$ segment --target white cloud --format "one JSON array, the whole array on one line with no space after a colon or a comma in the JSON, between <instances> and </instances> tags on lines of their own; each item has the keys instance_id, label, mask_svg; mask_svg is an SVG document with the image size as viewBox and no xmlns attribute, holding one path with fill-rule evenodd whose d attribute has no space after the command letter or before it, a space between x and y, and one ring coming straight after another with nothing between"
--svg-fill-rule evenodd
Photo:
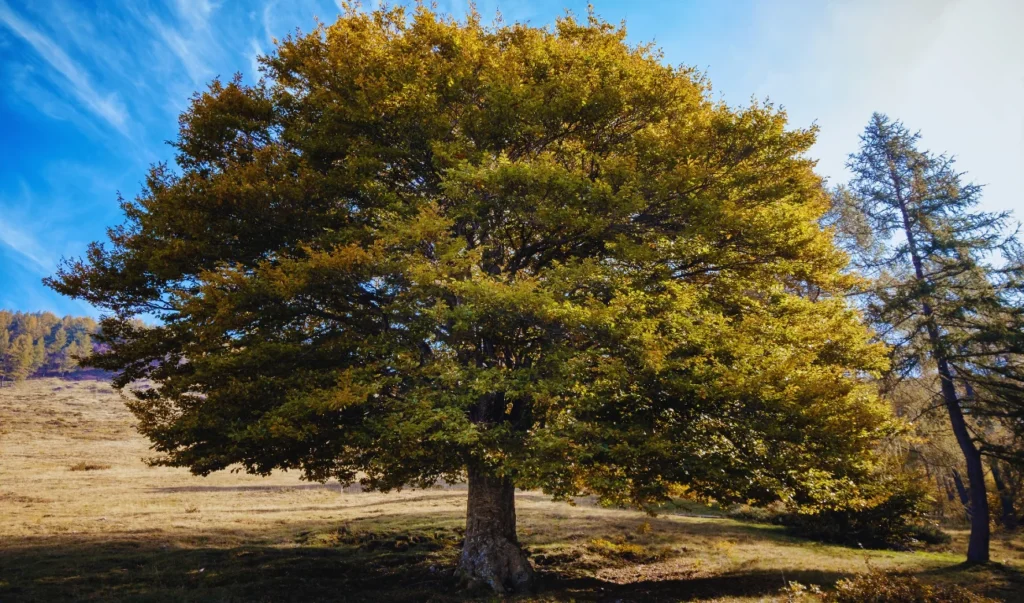
<instances>
[{"instance_id":1,"label":"white cloud","mask_svg":"<svg viewBox=\"0 0 1024 603\"><path fill-rule=\"evenodd\" d=\"M152 25L166 45L181 62L193 84L199 84L213 75L212 71L194 51L197 46L194 40L185 38L175 29L164 24L154 17L151 21Z\"/></svg>"},{"instance_id":2,"label":"white cloud","mask_svg":"<svg viewBox=\"0 0 1024 603\"><path fill-rule=\"evenodd\" d=\"M87 74L78 64L73 61L63 49L46 35L21 18L8 6L4 0L0 0L0 21L16 35L26 42L55 70L63 76L65 92L78 98L89 111L101 118L125 136L129 136L129 116L125 107L116 94L102 94L94 88Z\"/></svg>"},{"instance_id":3,"label":"white cloud","mask_svg":"<svg viewBox=\"0 0 1024 603\"><path fill-rule=\"evenodd\" d=\"M38 229L38 217L30 214L33 208L33 196L27 184L23 180L20 184L20 194L18 199L13 203L0 199L0 241L13 250L24 260L25 267L43 275L49 274L56 264L52 256L33 233Z\"/></svg>"},{"instance_id":4,"label":"white cloud","mask_svg":"<svg viewBox=\"0 0 1024 603\"><path fill-rule=\"evenodd\" d=\"M175 0L175 8L178 15L189 23L194 30L204 30L208 28L209 24L209 20L215 6L207 0Z\"/></svg>"},{"instance_id":5,"label":"white cloud","mask_svg":"<svg viewBox=\"0 0 1024 603\"><path fill-rule=\"evenodd\" d=\"M48 274L54 269L54 263L46 255L38 241L28 233L16 227L12 220L5 218L0 221L0 241L31 262L32 269L43 275Z\"/></svg>"},{"instance_id":6,"label":"white cloud","mask_svg":"<svg viewBox=\"0 0 1024 603\"><path fill-rule=\"evenodd\" d=\"M267 3L264 7L262 13L262 25L264 30L264 34L268 42L272 42L276 39L272 32L273 30L273 11L277 3L276 0Z\"/></svg>"},{"instance_id":7,"label":"white cloud","mask_svg":"<svg viewBox=\"0 0 1024 603\"><path fill-rule=\"evenodd\" d=\"M828 4L824 10L813 10L806 5L790 5L790 12L766 16L760 38L763 59L755 64L763 73L756 78L758 95L768 95L786 105L794 125L807 125L816 120L822 130L812 154L820 158L820 171L838 182L848 177L844 166L847 154L856 150L859 136L874 110L904 121L908 128L921 131L923 148L957 155L959 169L967 171L970 179L987 185L982 201L986 210L1015 210L1017 219L1024 219L1024 102L1024 4L1018 0L920 0L898 3L875 0L868 2ZM793 35L796 22L808 35Z\"/></svg>"},{"instance_id":8,"label":"white cloud","mask_svg":"<svg viewBox=\"0 0 1024 603\"><path fill-rule=\"evenodd\" d=\"M249 40L250 46L250 55L249 53L250 66L252 71L250 75L251 79L256 80L260 77L260 70L259 72L260 65L258 59L261 56L265 54L259 42L254 38Z\"/></svg>"}]
</instances>

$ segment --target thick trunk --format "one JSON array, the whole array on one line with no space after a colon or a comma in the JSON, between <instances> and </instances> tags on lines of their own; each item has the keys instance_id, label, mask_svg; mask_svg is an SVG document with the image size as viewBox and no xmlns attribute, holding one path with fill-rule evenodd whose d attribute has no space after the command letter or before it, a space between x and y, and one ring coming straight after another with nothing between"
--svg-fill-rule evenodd
<instances>
[{"instance_id":1,"label":"thick trunk","mask_svg":"<svg viewBox=\"0 0 1024 603\"><path fill-rule=\"evenodd\" d=\"M530 590L534 583L534 570L517 540L514 492L514 486L509 479L493 477L475 468L470 468L468 474L469 485L465 539L457 573L471 586L485 584L498 593L523 592Z\"/></svg>"},{"instance_id":2,"label":"thick trunk","mask_svg":"<svg viewBox=\"0 0 1024 603\"><path fill-rule=\"evenodd\" d=\"M988 562L990 557L990 539L989 510L984 481L984 471L980 454L967 460L968 478L971 485L970 490L972 511L971 520L971 528L967 556L967 561L973 563L981 563Z\"/></svg>"},{"instance_id":3,"label":"thick trunk","mask_svg":"<svg viewBox=\"0 0 1024 603\"><path fill-rule=\"evenodd\" d=\"M948 365L940 355L938 362L938 369L943 397L951 420L951 426L960 448L965 458L967 471L971 530L966 561L976 563L988 562L989 558L990 530L989 521L989 511L982 457L971 437L954 388ZM933 335L933 343L938 338Z\"/></svg>"}]
</instances>

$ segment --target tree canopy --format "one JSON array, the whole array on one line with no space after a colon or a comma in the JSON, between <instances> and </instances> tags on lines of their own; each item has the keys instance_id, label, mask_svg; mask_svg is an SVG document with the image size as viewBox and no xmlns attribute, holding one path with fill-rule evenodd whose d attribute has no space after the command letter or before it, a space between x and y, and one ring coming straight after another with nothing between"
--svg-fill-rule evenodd
<instances>
[{"instance_id":1,"label":"tree canopy","mask_svg":"<svg viewBox=\"0 0 1024 603\"><path fill-rule=\"evenodd\" d=\"M57 290L106 308L102 339L109 349L89 362L118 372L118 387L146 377L160 386L135 393L131 407L164 462L203 474L237 465L255 473L298 468L308 479L356 480L379 490L470 477L470 520L474 518L474 488L539 488L560 499L591 492L610 502L649 506L680 485L722 501L794 500L836 506L856 496L856 484L871 470L870 448L886 424L888 412L862 380L886 367L885 352L842 299L855 280L842 272L847 259L818 224L830 200L805 153L814 141L814 129L789 129L783 112L761 102L737 109L713 101L705 78L691 69L666 66L652 47L626 45L625 31L598 20L566 17L550 28L441 18L423 8L348 12L336 22L284 40L262 61L265 78L256 84L214 81L180 117L176 166L154 165L138 198L122 202L126 221L48 282ZM509 577L479 564L469 568L497 588ZM158 316L159 325L142 329L134 319L143 314Z\"/></svg>"}]
</instances>

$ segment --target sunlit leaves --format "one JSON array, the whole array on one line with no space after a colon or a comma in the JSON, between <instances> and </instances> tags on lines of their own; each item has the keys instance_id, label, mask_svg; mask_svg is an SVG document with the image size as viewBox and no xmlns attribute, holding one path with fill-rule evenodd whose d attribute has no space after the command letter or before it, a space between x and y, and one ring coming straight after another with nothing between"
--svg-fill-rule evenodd
<instances>
[{"instance_id":1,"label":"sunlit leaves","mask_svg":"<svg viewBox=\"0 0 1024 603\"><path fill-rule=\"evenodd\" d=\"M691 69L667 67L650 48L627 46L624 31L597 20L564 19L550 29L443 19L422 8L348 13L335 23L283 41L264 64L272 84L216 83L182 115L177 175L156 167L144 194L126 206L128 223L110 247L66 268L54 286L108 306L112 351L101 362L124 371L120 383L146 376L162 385L132 405L166 462L203 473L238 463L255 472L297 467L312 479L365 477L367 485L383 489L459 476L471 462L562 498L593 491L609 502L650 503L682 484L721 500L795 498L807 503L850 487L870 468L870 446L887 417L858 379L882 369L882 353L838 296L854 281L840 272L846 261L817 223L829 202L805 154L815 132L787 129L785 113L762 103L735 110L712 101L707 82ZM164 323L147 331L119 327L130 317L158 306Z\"/></svg>"}]
</instances>

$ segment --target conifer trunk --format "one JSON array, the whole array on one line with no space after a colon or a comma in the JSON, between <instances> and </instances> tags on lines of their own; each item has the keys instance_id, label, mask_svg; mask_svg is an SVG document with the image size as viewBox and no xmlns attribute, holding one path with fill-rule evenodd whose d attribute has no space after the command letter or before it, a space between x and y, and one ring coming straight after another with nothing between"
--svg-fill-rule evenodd
<instances>
[{"instance_id":1,"label":"conifer trunk","mask_svg":"<svg viewBox=\"0 0 1024 603\"><path fill-rule=\"evenodd\" d=\"M950 418L952 430L966 462L969 490L971 530L967 555L967 562L980 563L989 561L990 530L988 501L986 496L985 477L982 457L969 432L953 379L953 375L941 339L941 334L928 297L921 298L921 308L933 357L936 362L942 398ZM918 249L915 234L904 195L903 182L894 167L895 159L889 155L889 167L893 188L899 209L916 280L924 286L930 285L924 271L923 261Z\"/></svg>"},{"instance_id":2,"label":"conifer trunk","mask_svg":"<svg viewBox=\"0 0 1024 603\"><path fill-rule=\"evenodd\" d=\"M966 561L974 563L982 563L989 561L990 528L989 523L989 510L985 484L985 475L981 454L971 438L963 413L956 395L948 365L941 357L938 363L942 394L950 417L953 432L966 461L971 528Z\"/></svg>"},{"instance_id":3,"label":"conifer trunk","mask_svg":"<svg viewBox=\"0 0 1024 603\"><path fill-rule=\"evenodd\" d=\"M469 487L465 539L457 573L471 586L486 584L497 593L524 592L532 588L535 577L532 566L517 540L514 492L514 486L510 479L491 476L480 470L471 467L468 472Z\"/></svg>"}]
</instances>

